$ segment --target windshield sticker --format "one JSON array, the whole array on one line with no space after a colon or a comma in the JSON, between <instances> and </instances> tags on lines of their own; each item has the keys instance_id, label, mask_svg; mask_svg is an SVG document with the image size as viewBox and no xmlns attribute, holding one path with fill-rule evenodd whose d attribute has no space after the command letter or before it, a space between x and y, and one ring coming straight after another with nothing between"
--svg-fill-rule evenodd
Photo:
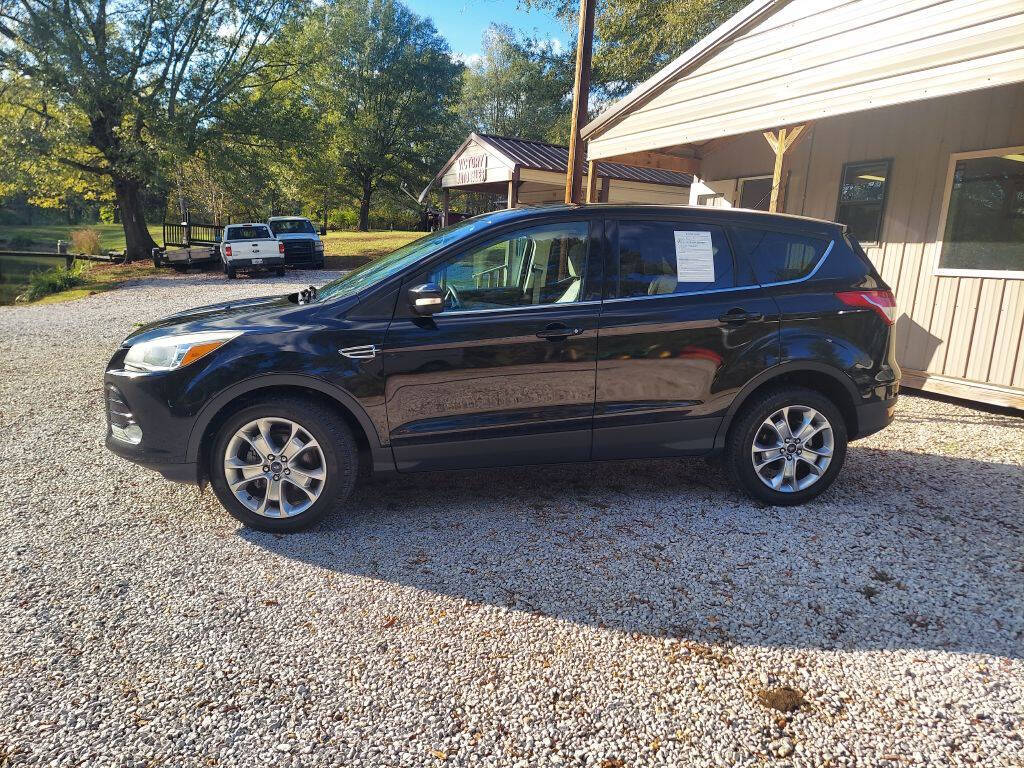
<instances>
[{"instance_id":1,"label":"windshield sticker","mask_svg":"<svg viewBox=\"0 0 1024 768\"><path fill-rule=\"evenodd\" d=\"M711 283L715 282L714 256L711 231L674 231L677 274L677 280L681 283Z\"/></svg>"}]
</instances>

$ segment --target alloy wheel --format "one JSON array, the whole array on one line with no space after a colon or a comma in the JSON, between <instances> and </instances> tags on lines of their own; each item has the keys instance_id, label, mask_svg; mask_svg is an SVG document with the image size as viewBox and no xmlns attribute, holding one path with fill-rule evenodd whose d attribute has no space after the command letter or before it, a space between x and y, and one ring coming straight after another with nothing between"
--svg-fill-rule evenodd
<instances>
[{"instance_id":1,"label":"alloy wheel","mask_svg":"<svg viewBox=\"0 0 1024 768\"><path fill-rule=\"evenodd\" d=\"M776 491L790 493L804 490L818 482L825 473L832 459L834 448L834 438L831 423L818 411L806 405L791 405L780 408L766 418L756 432L751 449L751 458L755 472L763 484Z\"/></svg>"},{"instance_id":2,"label":"alloy wheel","mask_svg":"<svg viewBox=\"0 0 1024 768\"><path fill-rule=\"evenodd\" d=\"M252 512L265 517L286 518L301 514L316 502L323 490L327 477L326 462L322 449L310 433L298 423L285 418L265 417L249 422L236 431L229 442L224 457L224 473L229 488L236 498Z\"/></svg>"}]
</instances>

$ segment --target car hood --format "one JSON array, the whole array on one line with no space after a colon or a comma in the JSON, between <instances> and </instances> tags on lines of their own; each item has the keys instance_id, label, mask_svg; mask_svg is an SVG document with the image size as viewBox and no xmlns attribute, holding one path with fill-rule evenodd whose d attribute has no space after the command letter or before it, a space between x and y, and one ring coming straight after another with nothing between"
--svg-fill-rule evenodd
<instances>
[{"instance_id":1,"label":"car hood","mask_svg":"<svg viewBox=\"0 0 1024 768\"><path fill-rule=\"evenodd\" d=\"M304 317L317 306L297 304L296 294L287 295L235 300L189 309L140 326L125 339L124 346L168 335L219 330L241 330L261 332L271 332L301 325Z\"/></svg>"}]
</instances>

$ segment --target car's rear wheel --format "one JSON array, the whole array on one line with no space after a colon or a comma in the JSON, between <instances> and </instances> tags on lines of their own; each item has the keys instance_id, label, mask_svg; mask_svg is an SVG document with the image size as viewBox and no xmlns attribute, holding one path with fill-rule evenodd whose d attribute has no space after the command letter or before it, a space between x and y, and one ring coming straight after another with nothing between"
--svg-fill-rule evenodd
<instances>
[{"instance_id":1,"label":"car's rear wheel","mask_svg":"<svg viewBox=\"0 0 1024 768\"><path fill-rule=\"evenodd\" d=\"M847 429L841 413L834 403L821 393L804 387L780 387L766 392L744 406L729 435L726 457L733 479L751 495L773 505L794 505L806 502L828 489L836 479L845 459L847 443Z\"/></svg>"},{"instance_id":2,"label":"car's rear wheel","mask_svg":"<svg viewBox=\"0 0 1024 768\"><path fill-rule=\"evenodd\" d=\"M301 399L285 398L261 401L245 408L228 418L218 431L210 459L209 472L212 486L218 498L229 513L248 527L272 532L292 532L311 527L351 495L359 469L359 458L355 440L349 427L336 412L315 402Z\"/></svg>"},{"instance_id":3,"label":"car's rear wheel","mask_svg":"<svg viewBox=\"0 0 1024 768\"><path fill-rule=\"evenodd\" d=\"M228 265L225 265L225 273L228 279L236 279L237 275L236 269Z\"/></svg>"},{"instance_id":4,"label":"car's rear wheel","mask_svg":"<svg viewBox=\"0 0 1024 768\"><path fill-rule=\"evenodd\" d=\"M284 277L286 273L286 271L284 267L278 267L275 271L276 276L279 277Z\"/></svg>"}]
</instances>

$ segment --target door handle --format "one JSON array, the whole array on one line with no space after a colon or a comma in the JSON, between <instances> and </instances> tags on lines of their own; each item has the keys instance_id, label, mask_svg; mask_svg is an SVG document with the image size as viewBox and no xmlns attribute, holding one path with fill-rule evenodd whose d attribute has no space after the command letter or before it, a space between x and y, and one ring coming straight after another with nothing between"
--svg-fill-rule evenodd
<instances>
[{"instance_id":1,"label":"door handle","mask_svg":"<svg viewBox=\"0 0 1024 768\"><path fill-rule=\"evenodd\" d=\"M764 319L764 314L757 312L747 312L741 308L735 308L718 317L719 322L727 324L741 324L750 321L760 321Z\"/></svg>"},{"instance_id":2,"label":"door handle","mask_svg":"<svg viewBox=\"0 0 1024 768\"><path fill-rule=\"evenodd\" d=\"M551 324L544 329L536 333L536 337L552 341L558 341L563 340L571 336L575 336L582 333L581 328L570 328L561 324Z\"/></svg>"}]
</instances>

